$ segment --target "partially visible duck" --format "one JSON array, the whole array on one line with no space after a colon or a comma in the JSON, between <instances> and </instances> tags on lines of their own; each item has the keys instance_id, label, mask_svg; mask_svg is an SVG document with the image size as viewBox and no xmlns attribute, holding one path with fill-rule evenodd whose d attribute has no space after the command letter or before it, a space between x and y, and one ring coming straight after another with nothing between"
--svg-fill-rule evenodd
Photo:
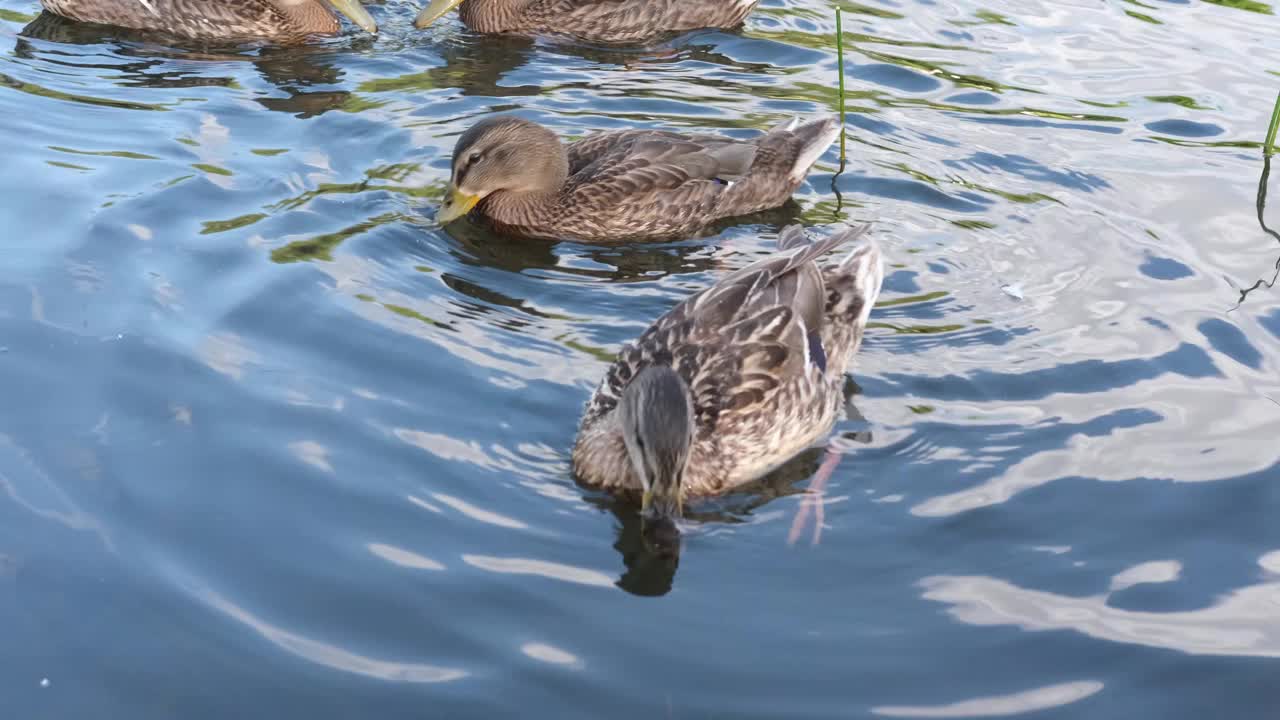
<instances>
[{"instance_id":1,"label":"partially visible duck","mask_svg":"<svg viewBox=\"0 0 1280 720\"><path fill-rule=\"evenodd\" d=\"M566 36L590 42L609 43L647 43L669 34L705 28L731 28L739 26L756 6L758 0L434 0L416 17L415 26L424 28L457 6L463 22L472 30L485 33Z\"/></svg>"},{"instance_id":2,"label":"partially visible duck","mask_svg":"<svg viewBox=\"0 0 1280 720\"><path fill-rule=\"evenodd\" d=\"M358 0L287 0L41 0L43 7L50 12L78 21L160 32L174 37L193 40L265 39L286 44L300 42L311 36L337 34L341 28L335 9L368 32L377 32L377 25Z\"/></svg>"}]
</instances>

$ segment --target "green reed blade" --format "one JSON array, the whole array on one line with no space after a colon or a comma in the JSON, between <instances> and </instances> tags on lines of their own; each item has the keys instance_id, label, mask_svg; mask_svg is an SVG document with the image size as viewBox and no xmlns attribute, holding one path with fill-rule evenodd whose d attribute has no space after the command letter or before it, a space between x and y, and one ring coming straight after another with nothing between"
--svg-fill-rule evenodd
<instances>
[{"instance_id":1,"label":"green reed blade","mask_svg":"<svg viewBox=\"0 0 1280 720\"><path fill-rule=\"evenodd\" d=\"M835 14L836 26L836 44L838 56L838 85L839 111L841 127L840 142L840 159L842 168L846 158L845 149L845 84L842 22L840 9L836 8ZM1275 134L1276 117L1273 116L1271 136ZM1278 97L1277 112L1280 112L1280 99Z\"/></svg>"},{"instance_id":2,"label":"green reed blade","mask_svg":"<svg viewBox=\"0 0 1280 720\"><path fill-rule=\"evenodd\" d=\"M1280 127L1280 94L1278 92L1269 127L1263 147L1265 155L1270 156L1276 152L1275 141L1278 127Z\"/></svg>"}]
</instances>

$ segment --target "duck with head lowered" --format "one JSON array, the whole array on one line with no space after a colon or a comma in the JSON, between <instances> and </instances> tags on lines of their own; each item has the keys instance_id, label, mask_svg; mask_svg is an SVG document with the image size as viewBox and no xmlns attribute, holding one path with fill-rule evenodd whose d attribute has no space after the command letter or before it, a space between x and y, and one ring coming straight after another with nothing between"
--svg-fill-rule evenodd
<instances>
[{"instance_id":1,"label":"duck with head lowered","mask_svg":"<svg viewBox=\"0 0 1280 720\"><path fill-rule=\"evenodd\" d=\"M626 43L639 44L651 42L666 35L706 28L731 28L739 26L756 6L758 0L434 0L416 17L415 26L425 28L457 6L464 25L477 32L570 37L582 41L612 44Z\"/></svg>"},{"instance_id":2,"label":"duck with head lowered","mask_svg":"<svg viewBox=\"0 0 1280 720\"><path fill-rule=\"evenodd\" d=\"M73 20L157 32L189 40L234 40L263 39L287 44L300 42L312 36L337 34L342 29L335 10L368 32L377 32L377 24L358 0L41 0L43 7L50 12Z\"/></svg>"},{"instance_id":3,"label":"duck with head lowered","mask_svg":"<svg viewBox=\"0 0 1280 720\"><path fill-rule=\"evenodd\" d=\"M841 126L834 116L804 123L794 118L751 140L640 129L594 133L567 145L540 124L508 114L482 119L460 136L453 151L450 183L437 220L444 225L468 214L486 219L497 232L516 237L593 242L682 239L694 235L717 220L767 210L784 204L801 184L812 166L839 135Z\"/></svg>"},{"instance_id":4,"label":"duck with head lowered","mask_svg":"<svg viewBox=\"0 0 1280 720\"><path fill-rule=\"evenodd\" d=\"M860 237L868 226L840 231L810 242L800 227L792 226L781 232L778 252L725 276L712 286L677 304L621 350L586 406L572 453L573 475L584 485L609 491L640 494L643 519L657 527L672 528L687 498L722 494L767 474L829 432L843 405L844 377L859 346L885 274L879 249L872 240L856 244L842 260L822 268L817 261L822 256Z\"/></svg>"}]
</instances>

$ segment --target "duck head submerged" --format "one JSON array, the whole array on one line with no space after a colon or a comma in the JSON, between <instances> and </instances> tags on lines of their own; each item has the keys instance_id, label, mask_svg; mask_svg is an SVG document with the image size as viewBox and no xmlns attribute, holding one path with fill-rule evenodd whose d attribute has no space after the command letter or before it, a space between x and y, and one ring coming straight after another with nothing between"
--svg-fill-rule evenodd
<instances>
[{"instance_id":1,"label":"duck head submerged","mask_svg":"<svg viewBox=\"0 0 1280 720\"><path fill-rule=\"evenodd\" d=\"M643 491L642 516L647 526L654 526L659 535L674 533L674 522L682 516L683 479L693 441L694 419L692 403L687 383L669 366L655 365L640 371L623 390L618 407L623 437L634 471L639 478Z\"/></svg>"}]
</instances>

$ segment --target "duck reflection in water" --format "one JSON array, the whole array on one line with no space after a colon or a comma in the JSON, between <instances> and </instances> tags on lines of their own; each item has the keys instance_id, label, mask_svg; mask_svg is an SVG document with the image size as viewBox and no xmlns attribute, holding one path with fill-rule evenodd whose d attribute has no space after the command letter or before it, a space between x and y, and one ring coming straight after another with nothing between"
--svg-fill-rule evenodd
<instances>
[{"instance_id":1,"label":"duck reflection in water","mask_svg":"<svg viewBox=\"0 0 1280 720\"><path fill-rule=\"evenodd\" d=\"M462 264L519 273L534 270L547 270L614 282L625 282L663 276L724 271L723 261L716 251L720 248L715 242L694 238L687 241L658 244L640 242L614 245L582 244L567 245L556 242L513 238L491 232L483 223L457 222L443 230L457 243L449 247L451 254ZM793 199L783 206L746 216L718 221L709 226L706 233L716 237L739 225L748 224L764 232L781 232L784 227L797 221L802 209ZM563 248L570 248L574 257L590 261L588 267L568 266L563 262ZM733 243L733 235L725 237L725 246Z\"/></svg>"},{"instance_id":2,"label":"duck reflection in water","mask_svg":"<svg viewBox=\"0 0 1280 720\"><path fill-rule=\"evenodd\" d=\"M217 68L212 63L246 62L252 64L266 81L287 95L283 97L260 97L255 100L267 109L307 118L349 105L354 93L347 90L320 89L339 85L345 76L332 47L317 45L284 46L255 44L246 45L227 41L184 41L179 45L172 45L173 39L156 32L81 23L46 11L22 29L14 50L16 57L31 58L43 50L31 44L31 39L64 44L95 45L103 42L124 43L113 49L116 55L137 59L131 62L110 64L109 69L117 76L119 85L153 88L227 87L242 81L229 74L221 77L202 72L177 71L170 61L208 61L210 69ZM371 36L352 37L347 45L354 49L369 49L374 41Z\"/></svg>"},{"instance_id":3,"label":"duck reflection in water","mask_svg":"<svg viewBox=\"0 0 1280 720\"><path fill-rule=\"evenodd\" d=\"M624 568L616 584L620 588L637 596L663 596L673 588L685 539L718 525L737 525L747 523L756 512L778 498L806 494L800 484L816 475L829 451L822 447L812 447L803 451L777 469L755 482L741 487L731 494L685 506L683 520L646 521L637 511L639 497L626 495L592 494L587 496L587 502L611 513L617 521L616 539L613 546L621 556ZM841 433L838 440L845 445L870 443L873 437L869 429ZM866 422L852 400L857 386L850 380L846 384L847 400L845 410L848 420Z\"/></svg>"},{"instance_id":4,"label":"duck reflection in water","mask_svg":"<svg viewBox=\"0 0 1280 720\"><path fill-rule=\"evenodd\" d=\"M579 43L544 43L525 36L508 34L488 35L462 33L429 38L431 50L442 59L443 65L413 71L396 78L388 78L400 88L427 92L444 87L455 89L461 96L510 98L540 96L548 91L544 85L529 81L525 73L515 74L538 55L558 57L560 69L572 71L576 63L588 68L614 66L631 69L653 65L656 69L668 71L680 60L705 63L743 72L760 73L772 69L768 64L746 62L720 52L715 44L701 39L696 35L680 36L669 41L640 47L587 45ZM666 100L661 88L632 87L627 90L627 98ZM691 81L707 84L707 93L718 93L723 87L714 79L695 78ZM594 82L587 76L583 79L589 83Z\"/></svg>"},{"instance_id":5,"label":"duck reflection in water","mask_svg":"<svg viewBox=\"0 0 1280 720\"><path fill-rule=\"evenodd\" d=\"M287 44L303 42L314 36L336 35L343 29L338 18L339 13L369 33L377 33L377 24L358 0L178 0L40 0L45 11L76 21L153 32L181 40L258 39Z\"/></svg>"}]
</instances>

